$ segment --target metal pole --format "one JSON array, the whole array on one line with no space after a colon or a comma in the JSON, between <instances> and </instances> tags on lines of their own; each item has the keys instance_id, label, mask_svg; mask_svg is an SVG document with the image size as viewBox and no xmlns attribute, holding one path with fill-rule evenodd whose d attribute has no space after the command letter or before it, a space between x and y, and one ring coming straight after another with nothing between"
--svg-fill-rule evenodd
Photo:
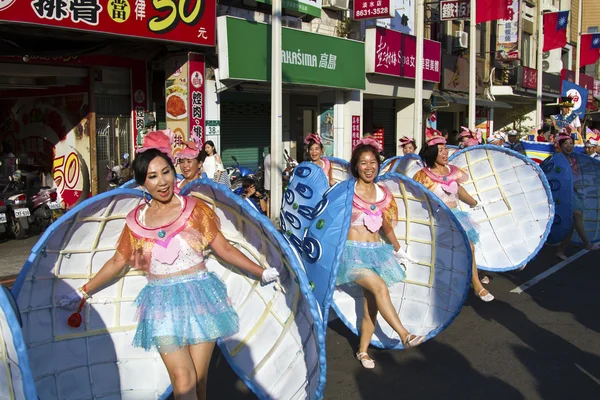
<instances>
[{"instance_id":1,"label":"metal pole","mask_svg":"<svg viewBox=\"0 0 600 400\"><path fill-rule=\"evenodd\" d=\"M542 0L538 0L538 4L537 39L538 44L537 53L537 78L536 101L536 127L541 126L543 117L542 98L542 88L543 70L542 66L543 60L543 17Z\"/></svg>"},{"instance_id":2,"label":"metal pole","mask_svg":"<svg viewBox=\"0 0 600 400\"><path fill-rule=\"evenodd\" d=\"M279 219L282 196L283 146L282 139L282 79L281 56L282 47L281 0L272 0L271 51L271 142L270 150L271 158L270 168L271 170L270 216L271 220L276 221Z\"/></svg>"},{"instance_id":3,"label":"metal pole","mask_svg":"<svg viewBox=\"0 0 600 400\"><path fill-rule=\"evenodd\" d=\"M577 32L578 38L577 38L576 61L575 84L579 85L580 65L581 44L582 18L582 6L583 0L578 0L578 27Z\"/></svg>"},{"instance_id":4,"label":"metal pole","mask_svg":"<svg viewBox=\"0 0 600 400\"><path fill-rule=\"evenodd\" d=\"M475 119L476 109L476 56L477 52L476 45L477 44L476 37L477 30L476 19L476 0L471 0L470 4L470 19L469 42L469 94L468 117L468 125L469 129L474 130L476 125Z\"/></svg>"},{"instance_id":5,"label":"metal pole","mask_svg":"<svg viewBox=\"0 0 600 400\"><path fill-rule=\"evenodd\" d=\"M418 0L416 6L415 25L416 23L416 56L417 64L415 74L415 97L414 104L413 127L414 127L413 136L417 147L422 147L424 130L423 129L423 55L424 33L424 0Z\"/></svg>"}]
</instances>

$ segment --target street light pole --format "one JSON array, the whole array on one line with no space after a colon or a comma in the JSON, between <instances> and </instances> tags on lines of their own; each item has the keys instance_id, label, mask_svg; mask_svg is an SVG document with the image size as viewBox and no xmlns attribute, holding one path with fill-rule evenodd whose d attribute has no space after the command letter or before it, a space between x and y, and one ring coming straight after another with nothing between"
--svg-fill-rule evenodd
<instances>
[{"instance_id":1,"label":"street light pole","mask_svg":"<svg viewBox=\"0 0 600 400\"><path fill-rule=\"evenodd\" d=\"M578 37L577 39L576 60L575 83L577 85L579 85L579 78L581 65L580 64L581 47L582 21L582 6L583 0L578 0L578 26L577 33Z\"/></svg>"},{"instance_id":2,"label":"street light pole","mask_svg":"<svg viewBox=\"0 0 600 400\"><path fill-rule=\"evenodd\" d=\"M469 33L469 94L468 117L468 128L475 131L476 123L475 115L476 113L476 53L477 51L476 46L477 42L476 39L477 28L476 21L476 0L471 0L470 5L470 19L469 23L470 28Z\"/></svg>"},{"instance_id":3,"label":"street light pole","mask_svg":"<svg viewBox=\"0 0 600 400\"><path fill-rule=\"evenodd\" d=\"M281 0L272 0L271 49L271 115L270 176L271 181L270 206L270 217L272 221L276 221L280 216L280 211L282 196L282 165L283 160L282 125L282 69L281 65L282 33L281 13L282 5Z\"/></svg>"},{"instance_id":4,"label":"street light pole","mask_svg":"<svg viewBox=\"0 0 600 400\"><path fill-rule=\"evenodd\" d=\"M418 148L422 148L423 138L423 61L424 29L424 0L418 0L416 6L415 24L416 32L416 55L417 65L415 71L415 97L414 104L413 127L413 137Z\"/></svg>"},{"instance_id":5,"label":"street light pole","mask_svg":"<svg viewBox=\"0 0 600 400\"><path fill-rule=\"evenodd\" d=\"M536 101L536 130L543 126L542 119L543 121L542 95L543 73L543 69L542 65L543 61L543 17L542 0L538 0L538 18L537 23L538 27L537 36L537 78Z\"/></svg>"}]
</instances>

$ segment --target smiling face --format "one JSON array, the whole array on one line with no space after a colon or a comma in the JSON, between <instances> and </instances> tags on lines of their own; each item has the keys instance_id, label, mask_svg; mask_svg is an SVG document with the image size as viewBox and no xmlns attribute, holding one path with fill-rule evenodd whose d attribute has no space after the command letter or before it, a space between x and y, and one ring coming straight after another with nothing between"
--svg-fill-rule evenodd
<instances>
[{"instance_id":1,"label":"smiling face","mask_svg":"<svg viewBox=\"0 0 600 400\"><path fill-rule=\"evenodd\" d=\"M365 151L360 155L357 166L358 178L365 183L372 183L377 176L379 165L377 157L379 157L370 151Z\"/></svg>"},{"instance_id":2,"label":"smiling face","mask_svg":"<svg viewBox=\"0 0 600 400\"><path fill-rule=\"evenodd\" d=\"M310 160L310 161L315 162L319 160L321 158L323 151L320 144L314 143L309 147L308 152Z\"/></svg>"},{"instance_id":3,"label":"smiling face","mask_svg":"<svg viewBox=\"0 0 600 400\"><path fill-rule=\"evenodd\" d=\"M156 157L149 163L144 186L151 196L154 199L161 202L166 202L170 201L173 195L173 191L175 179L175 174L165 159L161 157Z\"/></svg>"},{"instance_id":4,"label":"smiling face","mask_svg":"<svg viewBox=\"0 0 600 400\"><path fill-rule=\"evenodd\" d=\"M180 167L183 175L186 180L192 180L198 178L199 162L195 159L181 159L180 163Z\"/></svg>"},{"instance_id":5,"label":"smiling face","mask_svg":"<svg viewBox=\"0 0 600 400\"><path fill-rule=\"evenodd\" d=\"M449 159L448 153L448 149L447 149L445 144L438 144L438 154L435 162L439 165L444 166L448 164L448 157Z\"/></svg>"},{"instance_id":6,"label":"smiling face","mask_svg":"<svg viewBox=\"0 0 600 400\"><path fill-rule=\"evenodd\" d=\"M567 155L570 155L573 151L574 147L574 143L572 139L567 139L560 142L562 143L559 144L561 151Z\"/></svg>"},{"instance_id":7,"label":"smiling face","mask_svg":"<svg viewBox=\"0 0 600 400\"><path fill-rule=\"evenodd\" d=\"M415 147L412 142L402 146L404 155L410 154L415 152Z\"/></svg>"}]
</instances>

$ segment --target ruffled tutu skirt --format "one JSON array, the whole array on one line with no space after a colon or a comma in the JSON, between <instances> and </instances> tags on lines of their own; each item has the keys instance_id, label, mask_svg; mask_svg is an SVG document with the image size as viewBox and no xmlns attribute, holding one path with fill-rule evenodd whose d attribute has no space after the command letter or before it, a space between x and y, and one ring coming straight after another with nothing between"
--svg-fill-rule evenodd
<instances>
[{"instance_id":1,"label":"ruffled tutu skirt","mask_svg":"<svg viewBox=\"0 0 600 400\"><path fill-rule=\"evenodd\" d=\"M206 342L214 341L219 338L231 336L239 330L239 318L227 295L226 285L213 273L203 270L186 275L165 278L151 279L141 291L135 301L138 308L136 317L138 322L137 330L133 340L133 345L148 350L155 349L162 353L168 353L185 346Z\"/></svg>"},{"instance_id":2,"label":"ruffled tutu skirt","mask_svg":"<svg viewBox=\"0 0 600 400\"><path fill-rule=\"evenodd\" d=\"M368 242L346 241L337 275L336 285L355 285L355 281L369 276L376 275L380 276L384 281L388 287L405 280L406 274L402 266L393 255L393 246L379 242Z\"/></svg>"},{"instance_id":3,"label":"ruffled tutu skirt","mask_svg":"<svg viewBox=\"0 0 600 400\"><path fill-rule=\"evenodd\" d=\"M470 216L468 212L462 211L457 208L452 208L451 211L457 218L464 230L465 230L469 240L475 246L480 240L479 234L478 232L479 226Z\"/></svg>"}]
</instances>

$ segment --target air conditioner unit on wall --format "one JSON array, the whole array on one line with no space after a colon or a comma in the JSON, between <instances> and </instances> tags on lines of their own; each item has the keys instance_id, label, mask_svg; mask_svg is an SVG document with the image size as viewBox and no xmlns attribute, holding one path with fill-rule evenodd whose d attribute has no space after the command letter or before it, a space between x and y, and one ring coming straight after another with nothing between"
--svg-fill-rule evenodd
<instances>
[{"instance_id":1,"label":"air conditioner unit on wall","mask_svg":"<svg viewBox=\"0 0 600 400\"><path fill-rule=\"evenodd\" d=\"M349 6L349 0L323 0L322 7L322 8L326 8L330 9L343 11L344 10L348 10Z\"/></svg>"},{"instance_id":2,"label":"air conditioner unit on wall","mask_svg":"<svg viewBox=\"0 0 600 400\"><path fill-rule=\"evenodd\" d=\"M555 49L550 51L542 53L542 66L543 72L554 73L560 73L563 68L562 57L561 58L562 53L562 49Z\"/></svg>"},{"instance_id":3,"label":"air conditioner unit on wall","mask_svg":"<svg viewBox=\"0 0 600 400\"><path fill-rule=\"evenodd\" d=\"M282 26L285 27L297 29L302 30L302 20L299 18L294 17L290 16L283 16L282 19Z\"/></svg>"},{"instance_id":4,"label":"air conditioner unit on wall","mask_svg":"<svg viewBox=\"0 0 600 400\"><path fill-rule=\"evenodd\" d=\"M469 42L469 36L467 32L461 31L455 31L453 37L453 49L458 50L463 50L468 48Z\"/></svg>"}]
</instances>

